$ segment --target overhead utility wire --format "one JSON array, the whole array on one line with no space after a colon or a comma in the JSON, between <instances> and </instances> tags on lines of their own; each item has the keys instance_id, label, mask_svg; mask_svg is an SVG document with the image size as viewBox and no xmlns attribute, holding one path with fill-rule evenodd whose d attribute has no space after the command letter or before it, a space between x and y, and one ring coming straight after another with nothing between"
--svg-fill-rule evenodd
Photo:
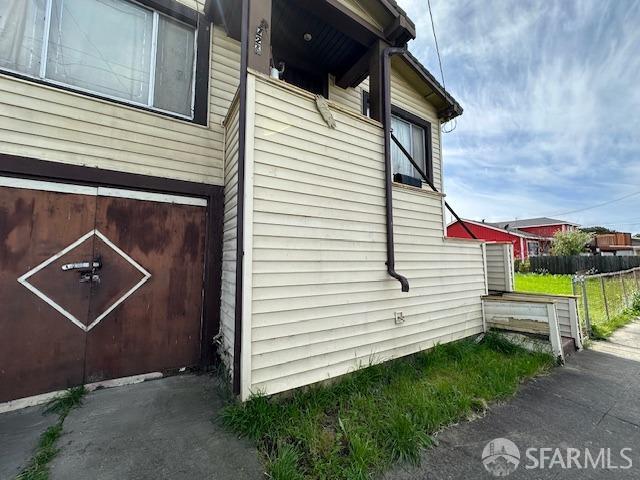
<instances>
[{"instance_id":1,"label":"overhead utility wire","mask_svg":"<svg viewBox=\"0 0 640 480\"><path fill-rule=\"evenodd\" d=\"M443 89L446 91L446 87L445 80L439 47L436 33L435 24L432 13L432 9L431 5L430 0L427 0L432 29L434 40L438 61L440 71L441 75ZM457 125L457 120L454 119L454 124L452 128L447 130L443 125L442 131L445 133L451 133L456 129Z\"/></svg>"},{"instance_id":2,"label":"overhead utility wire","mask_svg":"<svg viewBox=\"0 0 640 480\"><path fill-rule=\"evenodd\" d=\"M561 213L557 213L550 216L562 216L589 210L597 208L621 201L626 199L640 194L640 191L636 191L618 198L614 199L591 206L569 211Z\"/></svg>"}]
</instances>

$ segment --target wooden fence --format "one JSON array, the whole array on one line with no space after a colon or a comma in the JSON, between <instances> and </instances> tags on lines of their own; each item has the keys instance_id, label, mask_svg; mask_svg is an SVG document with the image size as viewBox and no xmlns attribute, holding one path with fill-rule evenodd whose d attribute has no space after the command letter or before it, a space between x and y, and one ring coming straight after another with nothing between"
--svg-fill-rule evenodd
<instances>
[{"instance_id":1,"label":"wooden fence","mask_svg":"<svg viewBox=\"0 0 640 480\"><path fill-rule=\"evenodd\" d=\"M640 256L540 256L540 257L530 257L530 268L531 272L538 272L545 271L552 274L568 274L572 275L579 272L592 271L596 273L609 273L622 271L640 267Z\"/></svg>"}]
</instances>

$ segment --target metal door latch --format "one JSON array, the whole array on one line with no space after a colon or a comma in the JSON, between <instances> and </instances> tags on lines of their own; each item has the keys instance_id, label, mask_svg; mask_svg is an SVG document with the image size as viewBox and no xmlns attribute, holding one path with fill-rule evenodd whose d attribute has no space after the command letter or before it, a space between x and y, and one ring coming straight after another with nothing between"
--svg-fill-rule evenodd
<instances>
[{"instance_id":1,"label":"metal door latch","mask_svg":"<svg viewBox=\"0 0 640 480\"><path fill-rule=\"evenodd\" d=\"M101 258L98 258L93 261L79 262L71 263L62 265L61 269L64 271L77 271L80 275L79 283L100 283L100 276L97 272L102 266Z\"/></svg>"},{"instance_id":2,"label":"metal door latch","mask_svg":"<svg viewBox=\"0 0 640 480\"><path fill-rule=\"evenodd\" d=\"M64 271L75 270L86 270L97 269L101 268L101 264L99 261L95 261L92 263L88 262L84 262L72 263L62 265L61 269Z\"/></svg>"}]
</instances>

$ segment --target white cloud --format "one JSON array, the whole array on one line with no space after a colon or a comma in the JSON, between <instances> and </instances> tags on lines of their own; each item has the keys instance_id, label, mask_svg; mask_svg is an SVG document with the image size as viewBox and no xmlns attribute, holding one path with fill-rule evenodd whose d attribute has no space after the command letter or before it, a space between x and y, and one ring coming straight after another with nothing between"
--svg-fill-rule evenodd
<instances>
[{"instance_id":1,"label":"white cloud","mask_svg":"<svg viewBox=\"0 0 640 480\"><path fill-rule=\"evenodd\" d=\"M465 110L454 133L444 135L445 183L449 196L465 216L495 218L548 214L594 204L623 195L633 188L640 188L640 32L640 0L536 0L524 2L519 0L431 0L445 72L446 86L462 104ZM426 0L399 0L416 23L419 34L410 49L440 78ZM607 223L633 217L640 201L638 197L580 215L581 221Z\"/></svg>"}]
</instances>

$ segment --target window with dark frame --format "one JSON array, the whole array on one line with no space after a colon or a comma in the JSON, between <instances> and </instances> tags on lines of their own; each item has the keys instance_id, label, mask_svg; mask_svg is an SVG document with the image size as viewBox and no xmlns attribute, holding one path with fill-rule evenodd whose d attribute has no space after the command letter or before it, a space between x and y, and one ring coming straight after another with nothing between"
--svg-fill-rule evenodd
<instances>
[{"instance_id":1,"label":"window with dark frame","mask_svg":"<svg viewBox=\"0 0 640 480\"><path fill-rule=\"evenodd\" d=\"M194 15L191 24L168 15L170 1L161 0L157 3L166 7L161 10L151 7L156 3L150 1L136 2L128 0L1 0L5 7L0 14L0 70L64 88L202 123L206 116L196 112L196 64L203 64L198 57L198 15Z\"/></svg>"},{"instance_id":2,"label":"window with dark frame","mask_svg":"<svg viewBox=\"0 0 640 480\"><path fill-rule=\"evenodd\" d=\"M403 146L411 155L414 160L427 176L429 180L433 182L431 123L392 104L392 111L391 126L393 134ZM423 181L422 175L416 170L401 149L393 141L391 153L392 173L395 182L407 183L415 185ZM363 114L369 117L369 97L368 92L363 92Z\"/></svg>"}]
</instances>

